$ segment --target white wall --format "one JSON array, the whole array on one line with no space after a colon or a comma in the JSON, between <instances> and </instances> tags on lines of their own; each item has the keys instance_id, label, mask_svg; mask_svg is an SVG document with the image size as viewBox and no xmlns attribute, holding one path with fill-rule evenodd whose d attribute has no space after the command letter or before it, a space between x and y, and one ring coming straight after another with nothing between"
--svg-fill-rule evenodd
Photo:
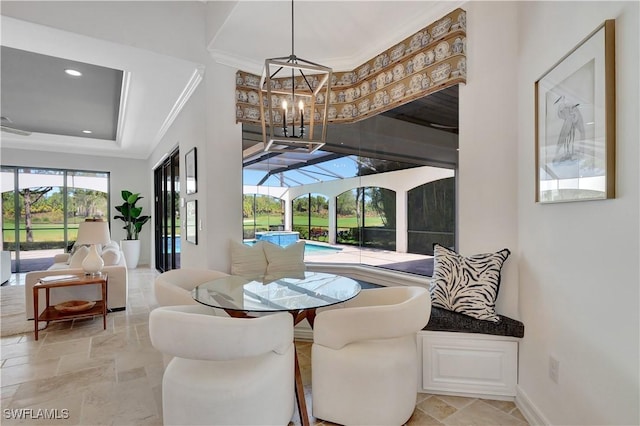
<instances>
[{"instance_id":1,"label":"white wall","mask_svg":"<svg viewBox=\"0 0 640 426\"><path fill-rule=\"evenodd\" d=\"M639 217L639 97L639 2L535 2L519 3L519 62L509 70L518 76L517 97L518 127L517 144L517 173L512 176L518 186L518 227L521 315L526 327L520 351L519 397L533 405L541 421L553 424L639 424L639 288L640 284ZM534 202L534 82L558 60L605 20L616 17L617 139L617 198L612 200L540 205ZM558 384L549 379L548 367L550 354L560 362ZM475 62L470 60L469 68L474 70Z\"/></svg>"},{"instance_id":2,"label":"white wall","mask_svg":"<svg viewBox=\"0 0 640 426\"><path fill-rule=\"evenodd\" d=\"M118 241L126 237L122 221L112 219L117 213L114 206L122 204L121 190L127 189L135 193L140 193L144 198L138 202L138 206L143 207L143 214L152 214L152 195L149 191L147 174L149 167L147 161L109 157L66 154L48 152L2 148L2 156L0 160L2 165L32 167L53 168L110 172L111 209L109 213L111 224L112 239ZM140 235L142 250L139 261L140 265L150 265L152 228L149 222L144 226Z\"/></svg>"},{"instance_id":3,"label":"white wall","mask_svg":"<svg viewBox=\"0 0 640 426\"><path fill-rule=\"evenodd\" d=\"M203 237L208 239L207 252L202 254L206 257L207 268L230 272L229 240L233 239L239 242L242 238L242 145L241 125L235 123L235 79L237 69L216 63L211 59L207 64L207 71L205 77L207 100L206 118L207 122L206 161L207 176L205 186L207 190L204 207L205 217Z\"/></svg>"},{"instance_id":4,"label":"white wall","mask_svg":"<svg viewBox=\"0 0 640 426\"><path fill-rule=\"evenodd\" d=\"M504 266L496 309L499 313L514 318L521 318L518 306L518 267L519 259L517 233L517 206L516 155L517 143L516 76L516 51L517 47L516 28L517 7L514 2L480 2L472 1L461 7L467 11L467 59L468 67L467 84L460 87L459 104L460 134L459 139L458 210L459 219L458 226L459 251L464 255L497 251L506 247L512 251Z\"/></svg>"}]
</instances>

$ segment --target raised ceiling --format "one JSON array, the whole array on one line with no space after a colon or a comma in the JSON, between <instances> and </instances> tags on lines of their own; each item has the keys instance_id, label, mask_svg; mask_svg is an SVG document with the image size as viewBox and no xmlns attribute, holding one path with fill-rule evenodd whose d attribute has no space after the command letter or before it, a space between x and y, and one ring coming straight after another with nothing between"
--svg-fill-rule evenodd
<instances>
[{"instance_id":1,"label":"raised ceiling","mask_svg":"<svg viewBox=\"0 0 640 426\"><path fill-rule=\"evenodd\" d=\"M123 71L54 57L2 46L1 51L1 111L6 120L2 124L21 131L53 134L116 141L123 77ZM65 70L74 70L80 72L79 76L69 75Z\"/></svg>"},{"instance_id":2,"label":"raised ceiling","mask_svg":"<svg viewBox=\"0 0 640 426\"><path fill-rule=\"evenodd\" d=\"M178 19L206 19L207 34L202 47L203 55L208 51L215 61L251 72L259 72L265 58L288 55L291 49L291 5L290 1L170 2L3 2L1 44L10 48L122 72L122 98L117 99L113 88L108 96L100 96L86 104L85 90L63 90L64 100L51 92L57 84L49 80L46 73L40 73L25 83L4 84L21 78L8 73L30 75L13 66L5 72L5 54L3 48L2 115L9 115L14 125L33 129L30 137L4 133L0 135L2 147L7 147L139 158L148 158L204 72L204 67L199 63L167 55L165 49L148 50L154 38L161 40L171 23L186 25ZM459 6L461 2L403 1L297 1L295 5L295 51L298 56L330 66L337 70L354 68L405 37L429 24ZM101 137L69 136L95 119L102 121L105 129L114 122L113 110L117 116L115 133L106 131ZM94 30L91 22L108 12L111 17L118 16L118 10L123 10L120 25L102 26ZM203 9L203 14L180 15L166 12L182 5ZM128 41L126 45L114 42L123 33L137 35L138 39ZM163 9L167 17L163 26L149 19L160 15ZM72 113L71 103L83 104L79 112ZM149 34L141 30L148 22ZM5 105L5 100L14 99L11 105ZM38 65L47 70L54 65ZM30 104L25 103L30 90ZM109 27L114 35L105 34ZM204 55L201 63L208 62Z\"/></svg>"}]
</instances>

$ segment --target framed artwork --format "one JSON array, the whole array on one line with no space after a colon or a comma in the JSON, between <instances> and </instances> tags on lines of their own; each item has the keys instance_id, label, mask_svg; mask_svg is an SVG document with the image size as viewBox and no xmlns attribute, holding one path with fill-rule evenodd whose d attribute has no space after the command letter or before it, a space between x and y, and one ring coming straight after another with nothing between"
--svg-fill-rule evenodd
<instances>
[{"instance_id":1,"label":"framed artwork","mask_svg":"<svg viewBox=\"0 0 640 426\"><path fill-rule=\"evenodd\" d=\"M607 20L558 62L535 83L535 134L536 202L545 203L609 199L615 196L615 20Z\"/></svg>"},{"instance_id":2,"label":"framed artwork","mask_svg":"<svg viewBox=\"0 0 640 426\"><path fill-rule=\"evenodd\" d=\"M186 182L186 194L195 194L197 191L197 148L193 147L185 156Z\"/></svg>"},{"instance_id":3,"label":"framed artwork","mask_svg":"<svg viewBox=\"0 0 640 426\"><path fill-rule=\"evenodd\" d=\"M186 241L197 245L198 230L197 221L198 223L197 204L197 200L192 200L186 202L186 219L185 223L186 233Z\"/></svg>"}]
</instances>

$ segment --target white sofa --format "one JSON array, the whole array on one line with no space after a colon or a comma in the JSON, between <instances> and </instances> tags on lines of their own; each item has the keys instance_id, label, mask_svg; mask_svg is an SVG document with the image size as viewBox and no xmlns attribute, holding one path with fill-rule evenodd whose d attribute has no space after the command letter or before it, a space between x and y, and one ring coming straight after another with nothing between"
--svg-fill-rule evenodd
<instances>
[{"instance_id":1,"label":"white sofa","mask_svg":"<svg viewBox=\"0 0 640 426\"><path fill-rule=\"evenodd\" d=\"M106 263L101 272L108 274L108 310L125 310L128 291L128 278L125 258L116 243L112 241L101 250L101 254ZM33 319L33 287L42 277L69 274L83 274L84 272L81 266L81 256L66 253L56 255L52 266L46 270L29 272L25 277L25 293L26 315L27 319ZM92 286L66 287L51 289L50 294L50 304L54 305L69 300L100 300L100 289L98 285ZM45 309L46 300L43 293L39 298L39 313Z\"/></svg>"}]
</instances>

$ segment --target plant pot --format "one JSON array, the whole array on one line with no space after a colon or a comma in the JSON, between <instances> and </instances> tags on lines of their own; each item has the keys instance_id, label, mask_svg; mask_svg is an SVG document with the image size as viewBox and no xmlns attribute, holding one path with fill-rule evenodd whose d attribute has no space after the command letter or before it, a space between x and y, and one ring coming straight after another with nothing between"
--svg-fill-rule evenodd
<instances>
[{"instance_id":1,"label":"plant pot","mask_svg":"<svg viewBox=\"0 0 640 426\"><path fill-rule=\"evenodd\" d=\"M141 250L140 240L120 240L120 246L121 250L125 258L126 264L128 269L135 269L138 263L140 255L140 248Z\"/></svg>"}]
</instances>

